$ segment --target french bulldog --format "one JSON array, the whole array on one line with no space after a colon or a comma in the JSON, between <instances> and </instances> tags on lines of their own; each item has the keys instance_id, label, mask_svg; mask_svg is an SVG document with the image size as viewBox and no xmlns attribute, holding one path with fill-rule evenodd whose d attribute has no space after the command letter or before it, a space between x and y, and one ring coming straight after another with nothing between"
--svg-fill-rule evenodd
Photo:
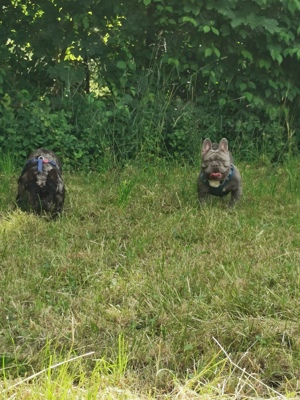
<instances>
[{"instance_id":1,"label":"french bulldog","mask_svg":"<svg viewBox=\"0 0 300 400\"><path fill-rule=\"evenodd\" d=\"M48 213L53 219L62 212L65 198L65 188L62 176L62 163L58 156L52 151L44 148L40 148L30 154L18 180L18 191L16 201L17 205L24 211L32 211L37 214Z\"/></svg>"},{"instance_id":2,"label":"french bulldog","mask_svg":"<svg viewBox=\"0 0 300 400\"><path fill-rule=\"evenodd\" d=\"M221 139L220 144L212 143L210 139L206 138L203 142L202 149L202 160L201 171L198 177L197 184L198 195L200 203L203 203L209 194L216 196L222 197L231 192L230 206L233 206L240 198L242 194L242 181L240 173L238 169L233 162L233 158L228 148L228 142L226 138Z\"/></svg>"}]
</instances>

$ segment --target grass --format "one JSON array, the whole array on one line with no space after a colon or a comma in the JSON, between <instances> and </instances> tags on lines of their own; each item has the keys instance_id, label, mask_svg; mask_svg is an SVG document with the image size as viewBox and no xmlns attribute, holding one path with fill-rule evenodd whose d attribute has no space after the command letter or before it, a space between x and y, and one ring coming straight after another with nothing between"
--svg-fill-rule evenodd
<instances>
[{"instance_id":1,"label":"grass","mask_svg":"<svg viewBox=\"0 0 300 400\"><path fill-rule=\"evenodd\" d=\"M128 165L124 170L82 174L64 174L67 190L65 213L56 221L24 213L14 208L17 174L13 165L1 169L0 178L0 288L0 352L1 368L0 399L198 399L297 398L300 393L300 249L300 186L298 178L300 160L290 160L280 167L239 164L244 184L243 200L233 209L227 208L228 199L212 198L202 209L198 204L196 192L197 167L175 165Z\"/></svg>"}]
</instances>

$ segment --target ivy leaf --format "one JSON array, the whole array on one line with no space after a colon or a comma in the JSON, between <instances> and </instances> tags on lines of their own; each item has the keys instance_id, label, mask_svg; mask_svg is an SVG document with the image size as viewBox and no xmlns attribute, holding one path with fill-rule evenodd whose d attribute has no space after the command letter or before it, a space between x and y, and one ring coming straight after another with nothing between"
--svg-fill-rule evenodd
<instances>
[{"instance_id":1,"label":"ivy leaf","mask_svg":"<svg viewBox=\"0 0 300 400\"><path fill-rule=\"evenodd\" d=\"M210 27L206 25L206 26L203 27L203 32L206 33L210 32L211 30L211 28Z\"/></svg>"},{"instance_id":2,"label":"ivy leaf","mask_svg":"<svg viewBox=\"0 0 300 400\"><path fill-rule=\"evenodd\" d=\"M143 0L144 4L144 5L148 6L151 2L151 0Z\"/></svg>"}]
</instances>

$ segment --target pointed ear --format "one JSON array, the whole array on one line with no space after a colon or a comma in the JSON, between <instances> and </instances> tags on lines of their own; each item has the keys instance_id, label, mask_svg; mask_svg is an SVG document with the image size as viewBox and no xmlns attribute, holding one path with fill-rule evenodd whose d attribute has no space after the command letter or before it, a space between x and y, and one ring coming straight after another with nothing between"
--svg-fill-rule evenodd
<instances>
[{"instance_id":1,"label":"pointed ear","mask_svg":"<svg viewBox=\"0 0 300 400\"><path fill-rule=\"evenodd\" d=\"M228 153L228 142L226 138L222 138L219 144L219 149L226 153Z\"/></svg>"},{"instance_id":2,"label":"pointed ear","mask_svg":"<svg viewBox=\"0 0 300 400\"><path fill-rule=\"evenodd\" d=\"M211 143L210 139L206 138L203 142L202 147L202 155L206 154L212 147L212 143Z\"/></svg>"}]
</instances>

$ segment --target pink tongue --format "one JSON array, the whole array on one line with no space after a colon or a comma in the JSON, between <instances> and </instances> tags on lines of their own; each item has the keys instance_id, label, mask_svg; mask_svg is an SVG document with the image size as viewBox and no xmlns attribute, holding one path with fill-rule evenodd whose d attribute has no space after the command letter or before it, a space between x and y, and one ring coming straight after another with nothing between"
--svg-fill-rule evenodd
<instances>
[{"instance_id":1,"label":"pink tongue","mask_svg":"<svg viewBox=\"0 0 300 400\"><path fill-rule=\"evenodd\" d=\"M211 173L210 176L212 178L218 178L222 177L222 174L220 173Z\"/></svg>"}]
</instances>

